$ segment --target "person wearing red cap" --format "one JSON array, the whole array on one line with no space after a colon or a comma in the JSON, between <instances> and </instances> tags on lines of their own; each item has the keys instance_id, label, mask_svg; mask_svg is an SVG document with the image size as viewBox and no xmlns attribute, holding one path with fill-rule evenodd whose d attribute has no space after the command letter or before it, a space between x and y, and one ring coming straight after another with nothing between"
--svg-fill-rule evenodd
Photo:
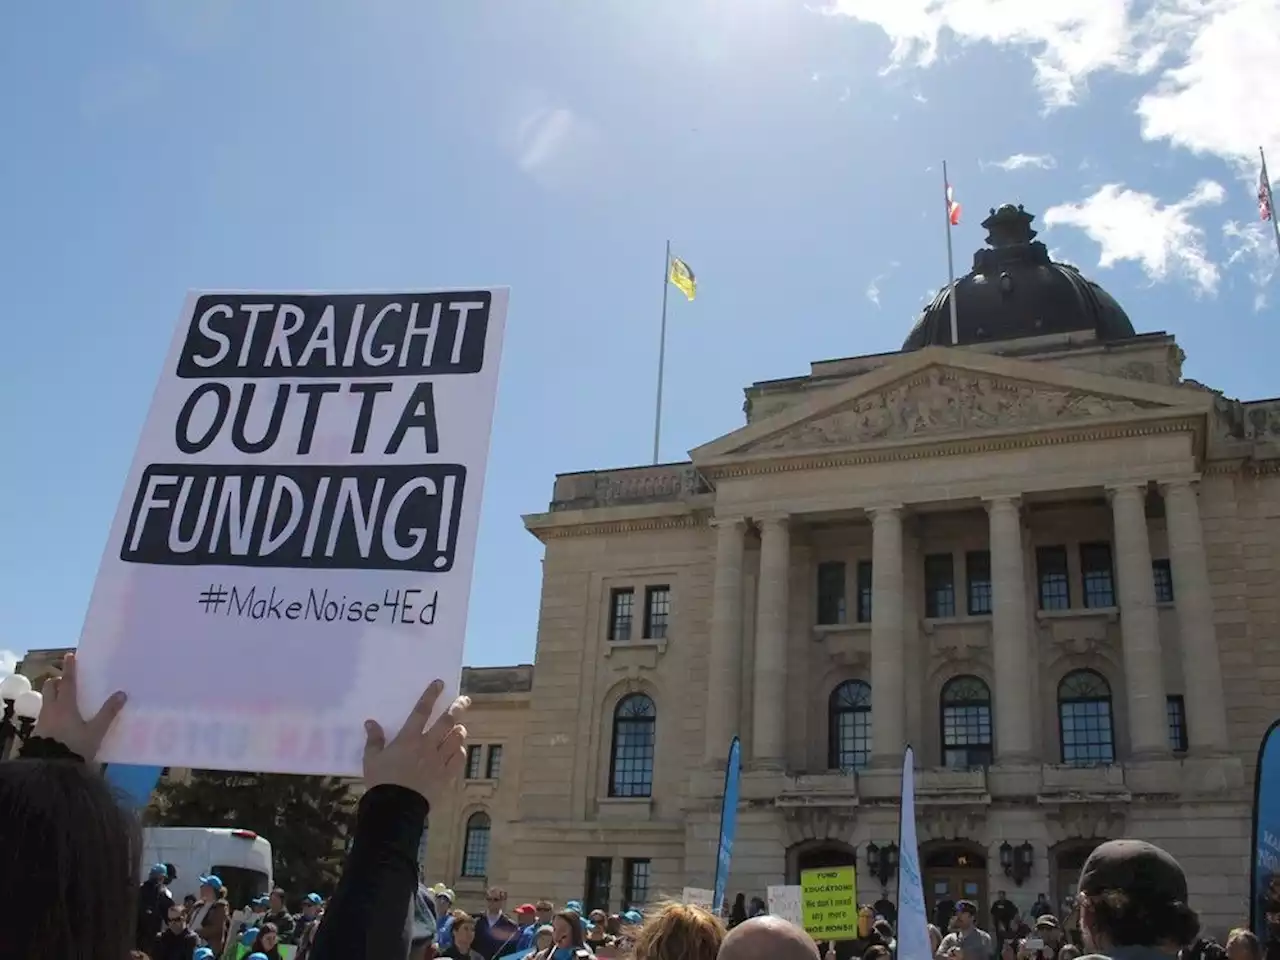
<instances>
[{"instance_id":1,"label":"person wearing red cap","mask_svg":"<svg viewBox=\"0 0 1280 960\"><path fill-rule=\"evenodd\" d=\"M530 903L525 903L518 906L515 911L516 920L520 930L517 940L517 953L533 948L537 927L537 912L535 906Z\"/></svg>"}]
</instances>

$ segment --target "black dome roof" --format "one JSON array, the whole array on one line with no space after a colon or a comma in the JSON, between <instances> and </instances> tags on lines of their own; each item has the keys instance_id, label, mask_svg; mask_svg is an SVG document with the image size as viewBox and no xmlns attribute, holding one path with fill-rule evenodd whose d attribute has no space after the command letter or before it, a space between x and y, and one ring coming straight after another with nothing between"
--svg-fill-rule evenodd
<instances>
[{"instance_id":1,"label":"black dome roof","mask_svg":"<svg viewBox=\"0 0 1280 960\"><path fill-rule=\"evenodd\" d=\"M1044 244L1034 240L1036 233L1030 226L1035 217L1020 206L1002 205L981 224L988 230L987 247L975 252L973 271L955 282L957 345L996 341L1091 330L1104 342L1136 336L1133 325L1120 305L1098 285L1085 277L1074 267L1052 261ZM905 352L931 345L951 345L951 288L945 288L928 305L902 346Z\"/></svg>"}]
</instances>

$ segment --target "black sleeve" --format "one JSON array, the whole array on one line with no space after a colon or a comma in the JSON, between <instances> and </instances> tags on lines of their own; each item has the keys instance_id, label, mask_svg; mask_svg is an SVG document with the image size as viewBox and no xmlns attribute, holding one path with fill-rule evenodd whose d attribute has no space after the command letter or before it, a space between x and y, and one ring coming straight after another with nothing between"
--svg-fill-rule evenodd
<instances>
[{"instance_id":1,"label":"black sleeve","mask_svg":"<svg viewBox=\"0 0 1280 960\"><path fill-rule=\"evenodd\" d=\"M28 759L72 760L84 763L84 758L72 751L59 741L44 737L28 737L23 743L19 753L19 758Z\"/></svg>"},{"instance_id":2,"label":"black sleeve","mask_svg":"<svg viewBox=\"0 0 1280 960\"><path fill-rule=\"evenodd\" d=\"M352 845L339 882L314 939L310 960L400 960L407 957L410 949L410 917L418 880L417 856L430 805L421 795L398 785L380 785L367 792L360 801Z\"/></svg>"}]
</instances>

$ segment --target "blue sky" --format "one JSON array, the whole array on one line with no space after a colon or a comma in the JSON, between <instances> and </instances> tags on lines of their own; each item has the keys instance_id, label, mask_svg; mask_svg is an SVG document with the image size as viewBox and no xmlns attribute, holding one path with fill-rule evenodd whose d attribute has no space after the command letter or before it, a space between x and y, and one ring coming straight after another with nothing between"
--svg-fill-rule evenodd
<instances>
[{"instance_id":1,"label":"blue sky","mask_svg":"<svg viewBox=\"0 0 1280 960\"><path fill-rule=\"evenodd\" d=\"M664 460L739 426L744 384L804 373L810 360L896 350L926 298L946 280L940 160L946 158L965 216L955 235L957 269L967 271L987 207L1024 202L1056 256L1082 266L1121 300L1138 329L1174 332L1188 355L1185 374L1241 398L1271 397L1280 330L1268 291L1277 255L1254 202L1259 140L1280 155L1280 120L1267 98L1276 88L1280 0L1085 0L1052 6L994 0L647 0L643 3L328 1L323 3L125 0L112 4L9 4L0 9L0 165L5 348L0 354L0 504L0 648L13 652L75 643L112 515L184 292L190 288L349 289L509 284L513 292L473 595L466 660L482 665L533 658L542 547L522 529L520 514L545 510L556 472L645 463L650 453L662 251L668 237L701 280L697 302L671 301Z\"/></svg>"}]
</instances>

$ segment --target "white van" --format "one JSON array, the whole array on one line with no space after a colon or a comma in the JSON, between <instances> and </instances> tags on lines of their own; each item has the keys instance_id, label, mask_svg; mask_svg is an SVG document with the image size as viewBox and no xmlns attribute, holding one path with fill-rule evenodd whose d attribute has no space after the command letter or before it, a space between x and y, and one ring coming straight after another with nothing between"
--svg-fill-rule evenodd
<instances>
[{"instance_id":1,"label":"white van","mask_svg":"<svg viewBox=\"0 0 1280 960\"><path fill-rule=\"evenodd\" d=\"M252 831L224 828L177 827L149 827L144 829L144 843L141 875L145 879L154 864L168 864L176 868L177 876L169 888L179 904L186 895L199 895L200 876L217 875L228 890L228 899L232 910L242 908L253 898L268 894L273 887L272 852L269 842Z\"/></svg>"}]
</instances>

